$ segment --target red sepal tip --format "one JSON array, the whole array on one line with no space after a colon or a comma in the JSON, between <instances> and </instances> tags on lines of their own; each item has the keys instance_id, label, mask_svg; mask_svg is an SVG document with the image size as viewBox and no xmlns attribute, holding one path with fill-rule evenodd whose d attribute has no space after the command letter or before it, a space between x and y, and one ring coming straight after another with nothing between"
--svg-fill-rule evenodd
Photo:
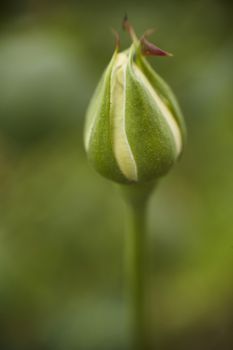
<instances>
[{"instance_id":1,"label":"red sepal tip","mask_svg":"<svg viewBox=\"0 0 233 350\"><path fill-rule=\"evenodd\" d=\"M152 43L147 40L144 35L141 39L140 42L141 42L141 46L142 54L146 56L173 56L172 54L166 51L161 49Z\"/></svg>"}]
</instances>

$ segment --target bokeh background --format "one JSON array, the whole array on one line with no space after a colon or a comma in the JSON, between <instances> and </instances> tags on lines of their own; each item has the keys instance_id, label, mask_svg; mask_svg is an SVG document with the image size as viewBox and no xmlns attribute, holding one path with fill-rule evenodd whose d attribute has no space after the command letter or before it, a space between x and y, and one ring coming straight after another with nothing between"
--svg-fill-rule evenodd
<instances>
[{"instance_id":1,"label":"bokeh background","mask_svg":"<svg viewBox=\"0 0 233 350\"><path fill-rule=\"evenodd\" d=\"M159 1L70 1L2 0L0 7L0 350L128 350L129 341L127 301L125 297L123 205L113 184L99 177L89 166L83 149L82 134L86 107L101 74L110 59L114 48L114 39L109 28L113 27L120 31L123 47L127 47L129 39L121 29L122 18L126 10L139 35L152 26L158 28L152 40L162 48L174 53L174 58L154 58L149 61L175 90L185 115L188 131L188 142L182 160L160 184L151 199L149 215L148 256L150 267L148 302L150 313L151 348L163 350L207 350L214 349L229 350L233 348L233 119L232 95L233 83L233 35L232 2L227 0Z\"/></svg>"}]
</instances>

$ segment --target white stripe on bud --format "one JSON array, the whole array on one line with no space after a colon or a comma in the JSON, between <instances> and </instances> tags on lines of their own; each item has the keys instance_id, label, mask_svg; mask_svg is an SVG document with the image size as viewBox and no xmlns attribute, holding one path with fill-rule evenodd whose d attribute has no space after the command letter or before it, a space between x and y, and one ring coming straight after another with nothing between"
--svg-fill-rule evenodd
<instances>
[{"instance_id":1,"label":"white stripe on bud","mask_svg":"<svg viewBox=\"0 0 233 350\"><path fill-rule=\"evenodd\" d=\"M113 131L113 149L119 168L129 181L137 181L138 177L136 163L127 137L126 130L125 120L126 106L126 70L128 61L128 57L126 53L120 53L118 55L112 71L111 82L110 112Z\"/></svg>"}]
</instances>

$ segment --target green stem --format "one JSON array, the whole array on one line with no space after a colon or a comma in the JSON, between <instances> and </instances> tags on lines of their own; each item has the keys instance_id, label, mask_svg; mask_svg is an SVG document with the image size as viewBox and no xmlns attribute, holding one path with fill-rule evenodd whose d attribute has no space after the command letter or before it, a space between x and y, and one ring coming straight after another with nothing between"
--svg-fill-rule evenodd
<instances>
[{"instance_id":1,"label":"green stem","mask_svg":"<svg viewBox=\"0 0 233 350\"><path fill-rule=\"evenodd\" d=\"M144 345L146 341L146 337L145 333L146 329L145 322L145 260L145 211L146 213L145 206L138 207L130 206L128 208L127 218L126 247L127 277L130 307L130 320L132 336L132 349L144 350Z\"/></svg>"},{"instance_id":2,"label":"green stem","mask_svg":"<svg viewBox=\"0 0 233 350\"><path fill-rule=\"evenodd\" d=\"M146 265L146 220L147 206L149 195L154 186L154 182L146 185L132 185L123 188L123 192L126 203L126 256L127 280L130 316L130 324L132 340L132 350L143 350L147 349L148 338L146 332L147 328L146 323L145 293L146 289L146 274L147 270Z\"/></svg>"}]
</instances>

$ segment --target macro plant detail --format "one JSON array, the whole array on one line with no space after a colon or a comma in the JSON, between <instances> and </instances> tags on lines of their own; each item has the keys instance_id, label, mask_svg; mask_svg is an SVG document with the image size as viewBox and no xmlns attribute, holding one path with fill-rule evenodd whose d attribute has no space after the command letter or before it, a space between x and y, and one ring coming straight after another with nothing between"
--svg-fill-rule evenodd
<instances>
[{"instance_id":1,"label":"macro plant detail","mask_svg":"<svg viewBox=\"0 0 233 350\"><path fill-rule=\"evenodd\" d=\"M165 175L182 154L186 134L184 120L177 101L172 91L165 81L157 74L147 60L145 56L171 56L171 54L159 48L147 40L152 31L147 31L141 38L137 37L126 16L123 22L123 29L127 31L130 36L132 43L128 49L120 52L120 43L119 36L116 32L116 47L112 57L97 87L88 107L84 135L84 142L89 161L98 172L105 177L119 184L122 196L125 201L127 217L126 228L126 264L129 301L131 312L132 348L140 350L147 348L145 305L145 271L146 212L148 199L159 178Z\"/></svg>"},{"instance_id":2,"label":"macro plant detail","mask_svg":"<svg viewBox=\"0 0 233 350\"><path fill-rule=\"evenodd\" d=\"M119 53L119 45L117 45L111 61L105 71L93 97L87 112L87 120L85 128L85 147L90 161L98 172L111 180L121 183L138 183L152 180L165 174L181 154L183 147L185 131L183 119L177 102L171 90L152 68L146 60L144 55L170 55L151 44L144 36L138 40L127 20L124 25L129 31L133 41L129 49Z\"/></svg>"}]
</instances>

